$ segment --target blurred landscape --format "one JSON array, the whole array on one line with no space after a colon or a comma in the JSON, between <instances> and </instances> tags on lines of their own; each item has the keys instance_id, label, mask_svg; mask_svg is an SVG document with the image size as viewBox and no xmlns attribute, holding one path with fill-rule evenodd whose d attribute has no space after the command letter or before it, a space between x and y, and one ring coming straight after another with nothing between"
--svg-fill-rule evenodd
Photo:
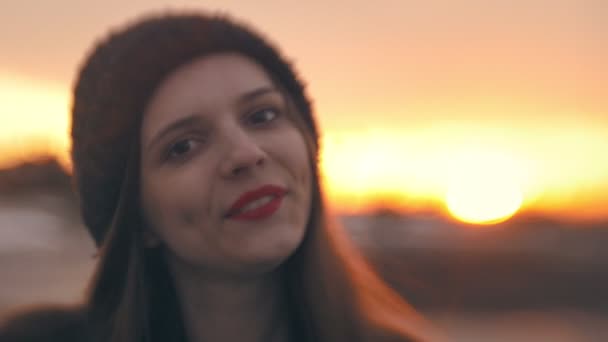
<instances>
[{"instance_id":1,"label":"blurred landscape","mask_svg":"<svg viewBox=\"0 0 608 342\"><path fill-rule=\"evenodd\" d=\"M517 216L503 223L491 226L477 227L456 223L437 214L407 215L382 208L371 214L340 217L351 237L386 281L456 341L608 341L608 249L608 223L575 225L529 214ZM73 302L81 299L94 264L94 245L81 223L69 175L53 158L43 159L0 170L0 316L18 306L43 302Z\"/></svg>"}]
</instances>

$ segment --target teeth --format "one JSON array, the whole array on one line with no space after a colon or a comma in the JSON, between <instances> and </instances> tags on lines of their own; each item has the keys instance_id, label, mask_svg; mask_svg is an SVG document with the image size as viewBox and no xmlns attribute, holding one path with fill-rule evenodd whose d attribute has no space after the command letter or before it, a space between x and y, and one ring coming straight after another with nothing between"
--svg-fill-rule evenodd
<instances>
[{"instance_id":1,"label":"teeth","mask_svg":"<svg viewBox=\"0 0 608 342\"><path fill-rule=\"evenodd\" d=\"M240 213L258 208L268 203L273 200L276 197L272 195L268 195L251 202L239 210L239 214Z\"/></svg>"}]
</instances>

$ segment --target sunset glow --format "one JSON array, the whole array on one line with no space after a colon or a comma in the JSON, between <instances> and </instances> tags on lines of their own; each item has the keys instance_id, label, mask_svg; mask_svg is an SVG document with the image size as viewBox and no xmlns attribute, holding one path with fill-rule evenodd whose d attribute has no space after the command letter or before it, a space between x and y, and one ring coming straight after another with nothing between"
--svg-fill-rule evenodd
<instances>
[{"instance_id":1,"label":"sunset glow","mask_svg":"<svg viewBox=\"0 0 608 342\"><path fill-rule=\"evenodd\" d=\"M557 2L546 0L510 3L469 1L436 3L399 1L353 2L346 11L330 2L310 1L298 5L297 11L277 0L269 7L243 1L207 1L204 6L234 14L270 36L283 49L299 71L312 98L322 135L320 165L329 203L339 212L365 212L384 205L407 211L434 210L470 223L493 223L527 211L567 220L608 220L608 98L605 91L608 72L606 41L608 8L591 2ZM0 168L46 152L56 155L68 168L70 91L75 73L89 46L110 28L162 2L154 0L124 8L123 3L105 6L93 15L79 13L86 8L75 2L70 6L49 4L42 13L71 9L69 15L32 16L28 4L16 2L10 16L0 23L0 32L12 32L19 26L19 34L8 35L0 57ZM310 26L309 17L319 21Z\"/></svg>"},{"instance_id":2,"label":"sunset glow","mask_svg":"<svg viewBox=\"0 0 608 342\"><path fill-rule=\"evenodd\" d=\"M57 156L64 165L68 164L69 135L69 105L70 97L69 90L59 85L25 77L21 75L7 74L0 73L0 121L2 129L0 131L0 166L13 164L21 160L26 160L36 156L49 154Z\"/></svg>"},{"instance_id":3,"label":"sunset glow","mask_svg":"<svg viewBox=\"0 0 608 342\"><path fill-rule=\"evenodd\" d=\"M539 211L561 218L580 219L601 219L608 216L604 209L608 202L608 155L599 153L600 149L608 150L608 131L606 127L589 125L584 129L571 130L581 122L555 120L550 128L522 128L508 123L481 126L477 124L455 126L451 125L422 129L418 127L389 128L373 130L367 129L356 132L326 132L323 141L322 168L330 199L340 211L361 211L380 203L403 209L424 209L445 207L454 217L467 222L490 223L507 218L520 209Z\"/></svg>"},{"instance_id":4,"label":"sunset glow","mask_svg":"<svg viewBox=\"0 0 608 342\"><path fill-rule=\"evenodd\" d=\"M522 208L536 210L567 219L595 219L608 218L604 209L608 203L608 154L602 151L608 151L608 122L592 118L583 119L578 113L556 115L550 126L539 126L522 119L488 122L466 121L437 123L433 125L398 123L390 125L379 121L362 128L353 127L341 129L328 125L322 136L321 167L329 199L340 212L360 212L381 204L408 210L415 209L444 208L457 219L473 223L493 223L507 218ZM36 155L54 154L69 168L69 91L48 83L35 83L27 78L0 77L0 88L3 124L12 126L0 136L1 165L9 165ZM475 107L462 105L454 106L450 115L456 116L459 111L475 113ZM424 117L429 108L411 107Z\"/></svg>"}]
</instances>

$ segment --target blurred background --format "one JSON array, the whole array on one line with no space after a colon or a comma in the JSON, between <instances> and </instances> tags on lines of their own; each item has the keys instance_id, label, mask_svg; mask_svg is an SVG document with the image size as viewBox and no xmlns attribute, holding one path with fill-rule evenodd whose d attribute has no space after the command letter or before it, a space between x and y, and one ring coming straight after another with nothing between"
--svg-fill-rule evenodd
<instances>
[{"instance_id":1,"label":"blurred background","mask_svg":"<svg viewBox=\"0 0 608 342\"><path fill-rule=\"evenodd\" d=\"M81 299L94 263L94 247L81 222L70 185L69 139L71 90L76 71L92 44L112 29L142 13L172 9L203 9L224 12L251 24L281 46L308 84L322 131L322 171L330 202L356 243L380 273L396 289L456 341L608 341L608 147L608 2L601 0L426 1L402 0L308 2L223 0L195 1L146 1L87 3L74 0L23 2L0 0L0 316L19 305L43 302L72 302Z\"/></svg>"}]
</instances>

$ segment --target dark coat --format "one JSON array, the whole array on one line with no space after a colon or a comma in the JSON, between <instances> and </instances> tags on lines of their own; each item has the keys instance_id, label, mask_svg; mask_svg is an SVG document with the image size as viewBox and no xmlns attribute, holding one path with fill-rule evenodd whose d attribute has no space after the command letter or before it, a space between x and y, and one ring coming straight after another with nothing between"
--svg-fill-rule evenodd
<instances>
[{"instance_id":1,"label":"dark coat","mask_svg":"<svg viewBox=\"0 0 608 342\"><path fill-rule=\"evenodd\" d=\"M77 307L51 306L24 309L10 314L0 320L0 342L80 342L87 341L86 330L86 322L84 312L85 311Z\"/></svg>"}]
</instances>

